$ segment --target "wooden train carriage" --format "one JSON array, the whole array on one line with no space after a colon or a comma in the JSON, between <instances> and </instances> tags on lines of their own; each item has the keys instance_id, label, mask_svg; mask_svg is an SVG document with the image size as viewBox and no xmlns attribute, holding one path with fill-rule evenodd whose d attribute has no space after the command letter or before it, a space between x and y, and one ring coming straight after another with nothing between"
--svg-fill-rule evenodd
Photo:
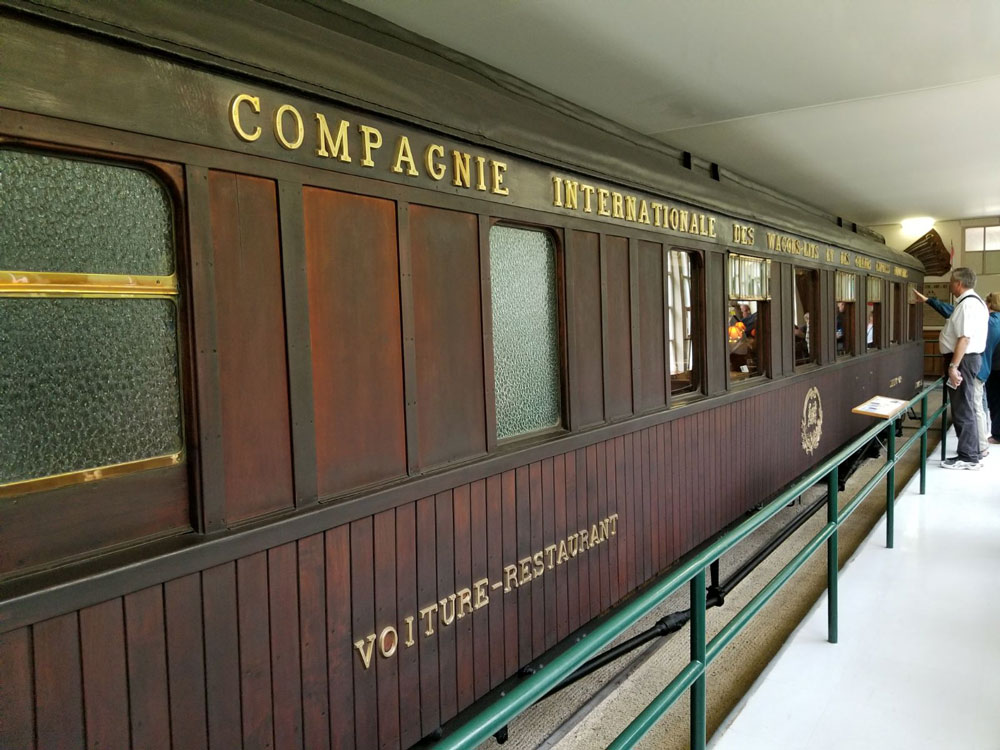
<instances>
[{"instance_id":1,"label":"wooden train carriage","mask_svg":"<svg viewBox=\"0 0 1000 750\"><path fill-rule=\"evenodd\" d=\"M5 3L0 81L0 747L274 748L409 747L624 598L867 426L849 407L877 393L908 397L921 379L920 310L907 311L906 285L922 281L919 264L832 219L560 102L346 6L289 1L209 5L50 1Z\"/></svg>"}]
</instances>

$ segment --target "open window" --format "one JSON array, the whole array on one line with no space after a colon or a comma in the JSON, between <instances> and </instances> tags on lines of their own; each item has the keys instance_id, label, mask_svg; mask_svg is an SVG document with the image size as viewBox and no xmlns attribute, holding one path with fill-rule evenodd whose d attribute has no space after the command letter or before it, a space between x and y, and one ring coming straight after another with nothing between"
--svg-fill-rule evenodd
<instances>
[{"instance_id":1,"label":"open window","mask_svg":"<svg viewBox=\"0 0 1000 750\"><path fill-rule=\"evenodd\" d=\"M817 352L819 313L818 307L819 295L819 274L817 270L795 267L794 272L794 299L792 338L795 366L798 367L818 362Z\"/></svg>"},{"instance_id":2,"label":"open window","mask_svg":"<svg viewBox=\"0 0 1000 750\"><path fill-rule=\"evenodd\" d=\"M729 364L730 382L738 382L766 374L769 336L770 265L771 261L750 256L731 254L729 258L728 289L729 310L726 331Z\"/></svg>"},{"instance_id":3,"label":"open window","mask_svg":"<svg viewBox=\"0 0 1000 750\"><path fill-rule=\"evenodd\" d=\"M671 394L675 396L698 392L701 386L699 339L694 328L694 293L698 268L698 255L694 252L672 249L668 254L669 261L667 285L668 329Z\"/></svg>"},{"instance_id":4,"label":"open window","mask_svg":"<svg viewBox=\"0 0 1000 750\"><path fill-rule=\"evenodd\" d=\"M836 354L837 358L853 356L856 352L856 331L857 275L848 272L837 271L835 279L836 312L834 322L834 332L836 344Z\"/></svg>"},{"instance_id":5,"label":"open window","mask_svg":"<svg viewBox=\"0 0 1000 750\"><path fill-rule=\"evenodd\" d=\"M882 342L883 320L883 280L869 275L866 279L866 301L867 305L866 332L866 351L881 349Z\"/></svg>"}]
</instances>

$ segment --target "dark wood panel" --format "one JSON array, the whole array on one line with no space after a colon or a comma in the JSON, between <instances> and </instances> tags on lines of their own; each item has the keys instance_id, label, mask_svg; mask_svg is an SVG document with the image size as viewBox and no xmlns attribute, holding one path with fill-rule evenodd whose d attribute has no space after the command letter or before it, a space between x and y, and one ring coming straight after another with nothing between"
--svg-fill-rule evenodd
<instances>
[{"instance_id":1,"label":"dark wood panel","mask_svg":"<svg viewBox=\"0 0 1000 750\"><path fill-rule=\"evenodd\" d=\"M586 561L589 572L589 591L590 617L596 617L601 612L601 577L599 548L590 547L589 533L594 524L598 522L598 485L597 462L597 445L590 445L586 450L586 494L587 520L580 525L580 549ZM588 534L588 549L584 552L583 535L584 530Z\"/></svg>"},{"instance_id":2,"label":"dark wood panel","mask_svg":"<svg viewBox=\"0 0 1000 750\"><path fill-rule=\"evenodd\" d=\"M600 423L604 418L604 401L601 290L600 235L590 232L570 231L567 236L567 249L566 258L568 322L569 326L570 410L574 429Z\"/></svg>"},{"instance_id":3,"label":"dark wood panel","mask_svg":"<svg viewBox=\"0 0 1000 750\"><path fill-rule=\"evenodd\" d=\"M202 601L204 622L207 711L209 746L214 750L227 750L241 745L240 667L239 646L239 629L235 562L207 569L202 576Z\"/></svg>"},{"instance_id":4,"label":"dark wood panel","mask_svg":"<svg viewBox=\"0 0 1000 750\"><path fill-rule=\"evenodd\" d=\"M170 703L171 736L173 748L207 749L208 735L205 695L206 681L204 650L204 632L201 607L202 597L201 576L196 573L164 583L164 599L168 680Z\"/></svg>"},{"instance_id":5,"label":"dark wood panel","mask_svg":"<svg viewBox=\"0 0 1000 750\"><path fill-rule=\"evenodd\" d=\"M301 649L302 734L304 747L308 749L324 750L330 748L329 699L327 668L325 553L323 534L317 534L298 541L298 581L299 601L298 624Z\"/></svg>"},{"instance_id":6,"label":"dark wood panel","mask_svg":"<svg viewBox=\"0 0 1000 750\"><path fill-rule=\"evenodd\" d=\"M608 503L608 491L607 442L601 442L596 445L597 457L597 523L599 524L609 516ZM600 573L601 611L606 610L612 604L610 558L609 541L598 542ZM602 538L599 533L598 539Z\"/></svg>"},{"instance_id":7,"label":"dark wood panel","mask_svg":"<svg viewBox=\"0 0 1000 750\"><path fill-rule=\"evenodd\" d=\"M74 612L33 625L32 630L37 749L44 750L84 748L85 742L78 613Z\"/></svg>"},{"instance_id":8,"label":"dark wood panel","mask_svg":"<svg viewBox=\"0 0 1000 750\"><path fill-rule=\"evenodd\" d=\"M350 526L346 525L325 532L326 584L326 621L328 660L329 707L331 746L335 750L352 750L356 747L354 730L355 702L352 673L360 657L352 645L354 641L351 596L351 549Z\"/></svg>"},{"instance_id":9,"label":"dark wood panel","mask_svg":"<svg viewBox=\"0 0 1000 750\"><path fill-rule=\"evenodd\" d=\"M293 496L289 409L281 255L278 227L276 186L273 181L213 171L209 178L214 255L214 273L218 338L227 522L241 520L293 505Z\"/></svg>"},{"instance_id":10,"label":"dark wood panel","mask_svg":"<svg viewBox=\"0 0 1000 750\"><path fill-rule=\"evenodd\" d=\"M587 449L577 449L575 453L576 505L576 524L573 528L573 533L577 533L589 524L589 511L588 500L589 480L587 466ZM578 590L579 594L579 611L578 618L581 625L587 622L592 615L591 606L590 561L580 547L580 540L578 535L573 543L576 549Z\"/></svg>"},{"instance_id":11,"label":"dark wood panel","mask_svg":"<svg viewBox=\"0 0 1000 750\"><path fill-rule=\"evenodd\" d=\"M438 627L440 681L440 707L442 724L458 712L455 616L455 599L452 595L455 590L455 567L453 491L446 491L435 496L437 579Z\"/></svg>"},{"instance_id":12,"label":"dark wood panel","mask_svg":"<svg viewBox=\"0 0 1000 750\"><path fill-rule=\"evenodd\" d=\"M515 470L516 494L516 556L508 559L524 560L531 556L531 516L529 466L523 466ZM532 617L533 613L530 580L525 581L519 561L517 567L518 586L516 590L518 619L517 637L518 666L528 663L532 657Z\"/></svg>"},{"instance_id":13,"label":"dark wood panel","mask_svg":"<svg viewBox=\"0 0 1000 750\"><path fill-rule=\"evenodd\" d=\"M35 749L34 681L32 655L32 632L26 627L0 634L0 702L0 747L31 750Z\"/></svg>"},{"instance_id":14,"label":"dark wood panel","mask_svg":"<svg viewBox=\"0 0 1000 750\"><path fill-rule=\"evenodd\" d=\"M320 495L327 495L406 474L406 465L401 328L395 209L393 202L307 187L302 191L305 218L316 433L317 476Z\"/></svg>"},{"instance_id":15,"label":"dark wood panel","mask_svg":"<svg viewBox=\"0 0 1000 750\"><path fill-rule=\"evenodd\" d=\"M33 495L28 502L5 503L0 531L0 575L87 552L95 552L127 541L173 530L179 532L190 530L187 465L142 472Z\"/></svg>"},{"instance_id":16,"label":"dark wood panel","mask_svg":"<svg viewBox=\"0 0 1000 750\"><path fill-rule=\"evenodd\" d=\"M386 631L388 627L396 627L397 617L395 510L389 510L376 515L373 519L374 549L376 553L374 562L375 630L377 637L372 658L377 678L378 706L371 709L378 717L378 748L400 748L400 696L397 658L387 658L382 655L393 649L399 653L399 632Z\"/></svg>"},{"instance_id":17,"label":"dark wood panel","mask_svg":"<svg viewBox=\"0 0 1000 750\"><path fill-rule=\"evenodd\" d=\"M606 259L607 277L607 302L605 314L606 323L607 367L605 374L607 395L607 417L613 419L631 414L633 406L632 377L632 367L630 275L628 240L622 237L606 236L601 250Z\"/></svg>"},{"instance_id":18,"label":"dark wood panel","mask_svg":"<svg viewBox=\"0 0 1000 750\"><path fill-rule=\"evenodd\" d=\"M648 468L649 472L650 492L648 535L650 539L651 559L651 566L654 574L660 570L663 564L660 555L659 525L660 521L659 509L660 505L660 489L657 458L658 448L657 432L655 428L650 428L646 431L649 437Z\"/></svg>"},{"instance_id":19,"label":"dark wood panel","mask_svg":"<svg viewBox=\"0 0 1000 750\"><path fill-rule=\"evenodd\" d=\"M401 707L400 742L402 747L409 747L422 737L419 718L420 704L420 673L419 650L416 645L419 638L421 624L418 619L418 610L421 605L418 601L417 576L416 527L416 503L398 507L395 512L397 612L406 618L399 633L400 645L397 653L399 682L399 703Z\"/></svg>"},{"instance_id":20,"label":"dark wood panel","mask_svg":"<svg viewBox=\"0 0 1000 750\"><path fill-rule=\"evenodd\" d=\"M580 528L577 523L578 515L576 452L571 452L564 455L565 464L567 539ZM574 631L581 625L580 614L579 560L577 556L571 556L565 564L567 571L567 591L568 627L570 632Z\"/></svg>"},{"instance_id":21,"label":"dark wood panel","mask_svg":"<svg viewBox=\"0 0 1000 750\"><path fill-rule=\"evenodd\" d=\"M464 600L467 605L471 605L472 576L471 571L472 548L470 495L472 490L467 484L454 489L453 498L454 536L454 591L461 592L468 590L469 598ZM455 628L456 646L457 696L459 711L471 705L475 697L474 669L475 670L473 620L467 606L463 604L463 598L461 594L455 604L456 610Z\"/></svg>"},{"instance_id":22,"label":"dark wood panel","mask_svg":"<svg viewBox=\"0 0 1000 750\"><path fill-rule=\"evenodd\" d=\"M613 440L614 448L614 475L616 499L616 511L619 516L617 522L617 533L615 539L617 546L617 556L618 588L619 596L625 596L629 590L628 580L627 543L627 531L631 523L631 519L628 514L625 479L625 464L624 437L618 437Z\"/></svg>"},{"instance_id":23,"label":"dark wood panel","mask_svg":"<svg viewBox=\"0 0 1000 750\"><path fill-rule=\"evenodd\" d=\"M542 481L541 462L533 462L528 469L530 520L529 554L533 557L530 564L531 578L529 585L531 600L531 645L532 659L539 656L545 651L545 601L544 578L539 576L537 561L541 559L543 565L541 573L544 574L544 558L535 558L535 554L543 549Z\"/></svg>"},{"instance_id":24,"label":"dark wood panel","mask_svg":"<svg viewBox=\"0 0 1000 750\"><path fill-rule=\"evenodd\" d=\"M171 747L170 717L167 676L167 661L162 587L155 586L124 596L128 686L130 706L132 746L153 749Z\"/></svg>"},{"instance_id":25,"label":"dark wood panel","mask_svg":"<svg viewBox=\"0 0 1000 750\"><path fill-rule=\"evenodd\" d=\"M419 467L427 467L480 454L486 449L479 255L471 251L478 244L478 218L474 215L416 205L410 207L410 241L414 306L419 446Z\"/></svg>"},{"instance_id":26,"label":"dark wood panel","mask_svg":"<svg viewBox=\"0 0 1000 750\"><path fill-rule=\"evenodd\" d=\"M378 700L376 660L377 656L375 642L367 640L369 636L376 633L374 580L373 519L369 517L352 523L350 527L350 542L351 564L350 569L353 641L362 643L363 648L369 649L370 659L368 666L356 653L353 662L354 706L354 721L355 743L358 748L376 748L378 741Z\"/></svg>"},{"instance_id":27,"label":"dark wood panel","mask_svg":"<svg viewBox=\"0 0 1000 750\"><path fill-rule=\"evenodd\" d=\"M88 747L124 748L130 746L128 678L126 664L124 622L121 599L114 599L85 609L79 612L84 704L85 727Z\"/></svg>"},{"instance_id":28,"label":"dark wood panel","mask_svg":"<svg viewBox=\"0 0 1000 750\"><path fill-rule=\"evenodd\" d=\"M646 411L664 407L666 403L666 379L664 337L664 288L663 245L640 240L638 247L639 322L641 370L640 391L637 398L637 411Z\"/></svg>"},{"instance_id":29,"label":"dark wood panel","mask_svg":"<svg viewBox=\"0 0 1000 750\"><path fill-rule=\"evenodd\" d=\"M267 552L261 552L236 561L236 579L239 634L240 690L241 699L243 747L252 750L271 748L274 742L274 723L273 719L270 627Z\"/></svg>"},{"instance_id":30,"label":"dark wood panel","mask_svg":"<svg viewBox=\"0 0 1000 750\"><path fill-rule=\"evenodd\" d=\"M290 543L267 550L268 604L270 615L270 645L273 705L274 750L300 750L303 746L302 707L302 673L299 622L299 569L296 543Z\"/></svg>"},{"instance_id":31,"label":"dark wood panel","mask_svg":"<svg viewBox=\"0 0 1000 750\"><path fill-rule=\"evenodd\" d=\"M424 616L423 608L437 608L438 604L436 541L436 506L434 497L427 497L416 503L417 599L421 607L421 616L417 623L419 651L421 724L424 737L433 732L441 725L440 712L440 697L439 638L435 637L437 626L432 609Z\"/></svg>"}]
</instances>

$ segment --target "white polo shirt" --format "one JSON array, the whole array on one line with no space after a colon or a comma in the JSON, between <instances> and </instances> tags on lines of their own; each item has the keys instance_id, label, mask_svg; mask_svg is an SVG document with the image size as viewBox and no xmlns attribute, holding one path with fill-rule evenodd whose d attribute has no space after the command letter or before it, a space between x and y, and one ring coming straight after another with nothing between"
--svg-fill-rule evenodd
<instances>
[{"instance_id":1,"label":"white polo shirt","mask_svg":"<svg viewBox=\"0 0 1000 750\"><path fill-rule=\"evenodd\" d=\"M947 319L944 327L941 331L939 336L940 352L945 353L953 353L959 337L969 337L969 342L966 353L984 353L987 334L988 322L988 312L984 301L972 290L967 290L958 298L953 312Z\"/></svg>"}]
</instances>

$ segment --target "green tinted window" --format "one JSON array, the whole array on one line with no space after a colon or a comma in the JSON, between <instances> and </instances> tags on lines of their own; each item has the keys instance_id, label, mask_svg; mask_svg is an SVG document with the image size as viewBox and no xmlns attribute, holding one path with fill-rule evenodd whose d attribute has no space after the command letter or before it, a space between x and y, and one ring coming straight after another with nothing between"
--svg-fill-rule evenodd
<instances>
[{"instance_id":1,"label":"green tinted window","mask_svg":"<svg viewBox=\"0 0 1000 750\"><path fill-rule=\"evenodd\" d=\"M0 150L0 270L100 274L166 276L174 273L171 206L165 190L152 175L137 169L14 150Z\"/></svg>"},{"instance_id":2,"label":"green tinted window","mask_svg":"<svg viewBox=\"0 0 1000 750\"><path fill-rule=\"evenodd\" d=\"M561 379L555 245L551 236L541 231L495 226L490 229L490 267L491 273L497 438L503 439L556 426L561 423Z\"/></svg>"}]
</instances>

